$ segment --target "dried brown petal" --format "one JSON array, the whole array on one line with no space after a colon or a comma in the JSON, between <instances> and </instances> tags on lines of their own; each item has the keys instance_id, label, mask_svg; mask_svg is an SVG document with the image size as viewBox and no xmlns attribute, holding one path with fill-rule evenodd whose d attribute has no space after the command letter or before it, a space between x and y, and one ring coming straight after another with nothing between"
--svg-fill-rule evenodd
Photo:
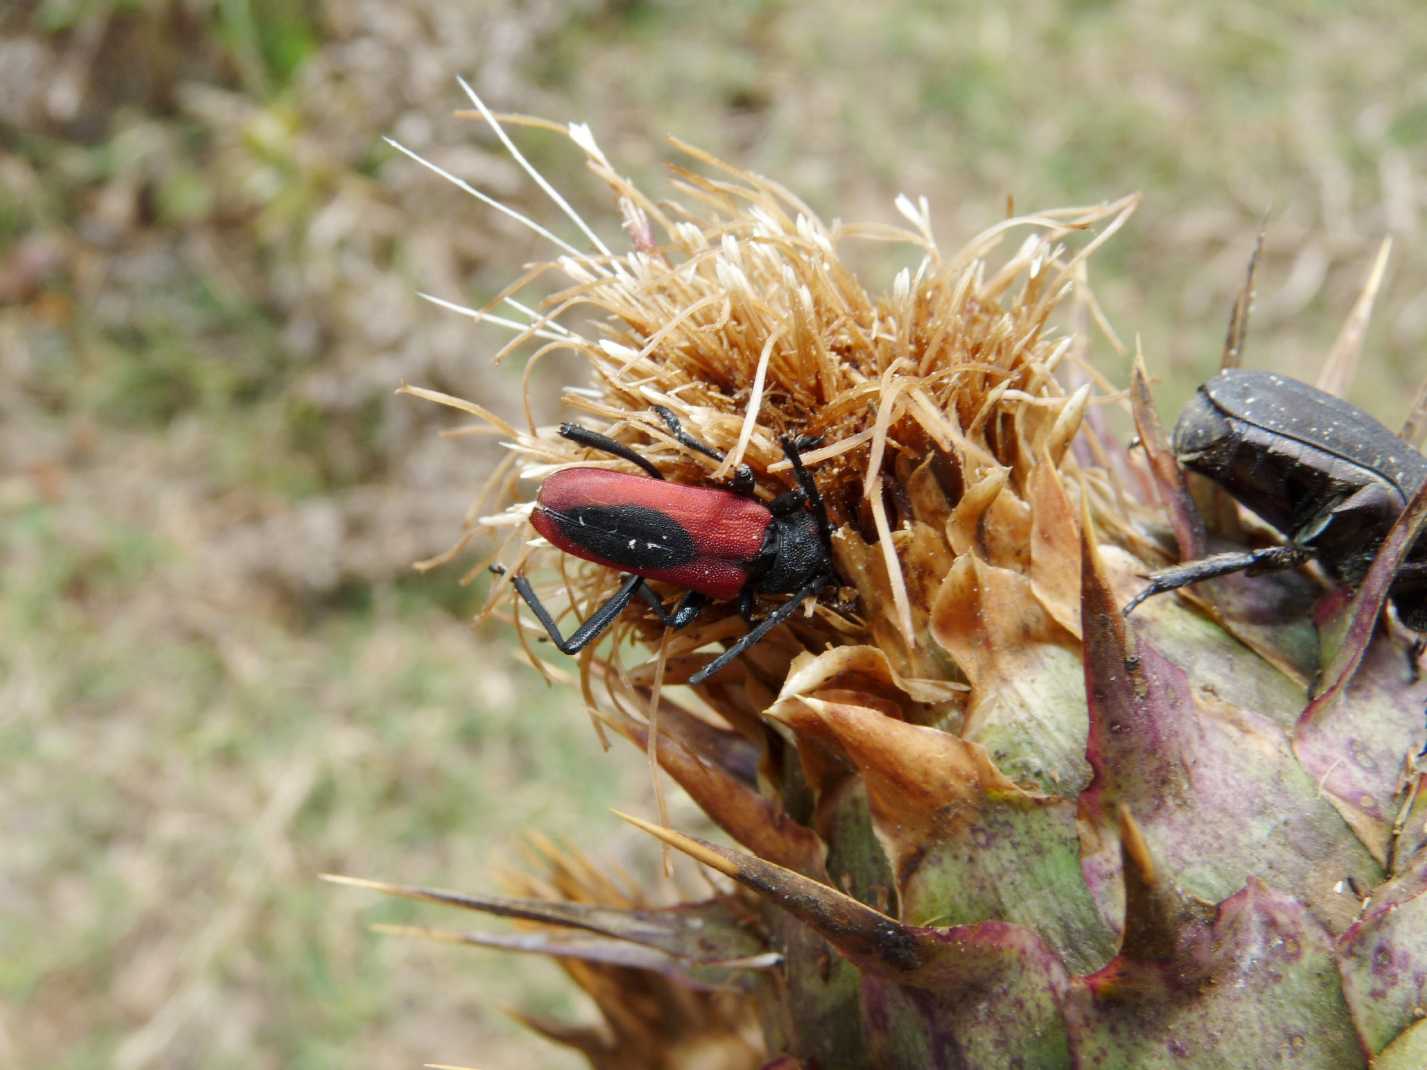
<instances>
[{"instance_id":1,"label":"dried brown petal","mask_svg":"<svg viewBox=\"0 0 1427 1070\"><path fill-rule=\"evenodd\" d=\"M1031 581L1020 573L986 564L972 553L959 557L942 585L932 609L932 633L965 674L972 688L962 736L985 746L996 766L1015 780L1034 782L1040 792L1073 796L1090 780L1084 754L1086 717L1083 694L1083 670L1075 638L1054 621L1035 594Z\"/></svg>"}]
</instances>

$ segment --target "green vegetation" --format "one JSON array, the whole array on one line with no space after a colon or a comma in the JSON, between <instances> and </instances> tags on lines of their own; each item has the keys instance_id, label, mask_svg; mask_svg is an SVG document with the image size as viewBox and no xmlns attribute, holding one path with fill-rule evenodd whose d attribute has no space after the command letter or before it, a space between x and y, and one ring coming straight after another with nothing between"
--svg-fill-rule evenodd
<instances>
[{"instance_id":1,"label":"green vegetation","mask_svg":"<svg viewBox=\"0 0 1427 1070\"><path fill-rule=\"evenodd\" d=\"M303 1067L464 1062L490 1070L529 1066L532 1049L499 1008L563 1009L570 992L550 965L370 935L365 925L432 915L314 880L323 870L489 891L522 860L525 831L564 836L658 884L651 848L606 816L609 805L652 811L642 756L600 749L578 703L519 664L502 629L469 627L483 587L458 588L461 565L414 576L408 562L446 549L498 451L486 438L438 439L448 415L391 392L402 380L447 389L517 418L520 369L486 364L504 338L419 302L417 289L479 303L538 255L532 239L379 144L388 132L563 233L554 210L474 124L452 117L462 73L498 108L590 122L615 165L657 190L669 132L782 181L829 217L892 220L895 193L926 194L948 249L1005 212L1147 193L1138 217L1098 258L1097 288L1115 328L1170 380L1158 396L1169 410L1214 366L1230 302L1261 219L1268 229L1248 362L1306 375L1331 345L1385 234L1396 240L1353 398L1395 423L1426 373L1427 23L1408 0L1352 7L1098 2L956 9L908 0L865 10L778 3L573 2L567 5L278 3L267 0L20 0L0 16L0 648L0 879L11 924L0 926L0 1063L60 1067ZM527 154L607 236L618 221L568 145L532 131ZM559 374L552 361L536 378L547 419ZM875 278L895 267L871 246L856 252Z\"/></svg>"}]
</instances>

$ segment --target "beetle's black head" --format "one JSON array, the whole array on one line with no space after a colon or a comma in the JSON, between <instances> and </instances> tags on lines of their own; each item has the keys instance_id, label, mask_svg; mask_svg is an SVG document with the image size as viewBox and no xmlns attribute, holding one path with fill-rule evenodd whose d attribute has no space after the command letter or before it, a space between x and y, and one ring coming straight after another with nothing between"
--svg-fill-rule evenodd
<instances>
[{"instance_id":1,"label":"beetle's black head","mask_svg":"<svg viewBox=\"0 0 1427 1070\"><path fill-rule=\"evenodd\" d=\"M1232 455L1235 443L1233 422L1210 398L1202 386L1185 405L1173 433L1172 448L1181 463L1194 470L1212 475L1221 470Z\"/></svg>"}]
</instances>

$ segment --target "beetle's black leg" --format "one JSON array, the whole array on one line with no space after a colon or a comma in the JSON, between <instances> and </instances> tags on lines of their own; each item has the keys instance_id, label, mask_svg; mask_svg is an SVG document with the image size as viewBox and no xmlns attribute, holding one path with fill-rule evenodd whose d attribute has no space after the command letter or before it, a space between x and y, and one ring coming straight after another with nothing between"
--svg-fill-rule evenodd
<instances>
[{"instance_id":1,"label":"beetle's black leg","mask_svg":"<svg viewBox=\"0 0 1427 1070\"><path fill-rule=\"evenodd\" d=\"M746 497L753 496L756 483L754 475L750 467L746 464L741 463L734 468L734 475L731 484L731 489L736 493Z\"/></svg>"},{"instance_id":2,"label":"beetle's black leg","mask_svg":"<svg viewBox=\"0 0 1427 1070\"><path fill-rule=\"evenodd\" d=\"M561 636L556 622L540 601L527 579L519 575L512 577L512 584L544 627L555 646L564 654L574 655L594 640L612 624L643 584L643 578L636 575L629 575L612 596L602 605L567 639Z\"/></svg>"},{"instance_id":3,"label":"beetle's black leg","mask_svg":"<svg viewBox=\"0 0 1427 1070\"><path fill-rule=\"evenodd\" d=\"M666 406L656 405L651 408L666 425L675 439L683 445L715 460L721 462L725 459L725 454L696 439L683 429L678 417ZM751 468L744 463L735 467L732 483L732 489L739 494L751 495L754 489L755 481Z\"/></svg>"},{"instance_id":4,"label":"beetle's black leg","mask_svg":"<svg viewBox=\"0 0 1427 1070\"><path fill-rule=\"evenodd\" d=\"M654 478L661 480L665 478L652 463L631 448L601 433L592 431L577 424L565 423L560 425L559 432L561 436L579 444L611 454L634 463Z\"/></svg>"},{"instance_id":5,"label":"beetle's black leg","mask_svg":"<svg viewBox=\"0 0 1427 1070\"><path fill-rule=\"evenodd\" d=\"M796 612L808 597L815 597L820 590L834 579L830 573L822 573L812 579L786 602L778 607L741 637L728 649L689 678L689 683L693 685L701 684L709 677L720 670L759 641L770 631Z\"/></svg>"},{"instance_id":6,"label":"beetle's black leg","mask_svg":"<svg viewBox=\"0 0 1427 1070\"><path fill-rule=\"evenodd\" d=\"M681 598L670 615L667 622L669 627L676 630L683 628L693 621L709 602L708 596L696 591L688 591Z\"/></svg>"},{"instance_id":7,"label":"beetle's black leg","mask_svg":"<svg viewBox=\"0 0 1427 1070\"><path fill-rule=\"evenodd\" d=\"M664 607L662 598L645 584L638 589L637 594L656 614L667 627L671 617Z\"/></svg>"},{"instance_id":8,"label":"beetle's black leg","mask_svg":"<svg viewBox=\"0 0 1427 1070\"><path fill-rule=\"evenodd\" d=\"M1399 600L1405 597L1410 601L1413 595L1421 595L1427 588L1427 561L1410 561L1400 564L1393 577L1392 585L1389 590L1389 596L1401 611L1402 607Z\"/></svg>"},{"instance_id":9,"label":"beetle's black leg","mask_svg":"<svg viewBox=\"0 0 1427 1070\"><path fill-rule=\"evenodd\" d=\"M1258 572L1275 571L1296 567L1310 558L1310 551L1291 544L1264 548L1252 551L1221 553L1154 572L1148 576L1149 584L1124 607L1122 614L1126 617L1147 598L1207 579L1236 572L1251 570Z\"/></svg>"},{"instance_id":10,"label":"beetle's black leg","mask_svg":"<svg viewBox=\"0 0 1427 1070\"><path fill-rule=\"evenodd\" d=\"M1427 639L1419 633L1409 645L1406 651L1408 670L1407 685L1412 685L1418 682L1420 675L1419 661L1424 652L1427 652Z\"/></svg>"},{"instance_id":11,"label":"beetle's black leg","mask_svg":"<svg viewBox=\"0 0 1427 1070\"><path fill-rule=\"evenodd\" d=\"M687 591L675 605L672 611L666 610L659 596L646 585L640 587L638 594L655 612L667 628L678 630L690 624L706 606L709 600L707 596L697 591Z\"/></svg>"},{"instance_id":12,"label":"beetle's black leg","mask_svg":"<svg viewBox=\"0 0 1427 1070\"><path fill-rule=\"evenodd\" d=\"M755 593L751 585L747 585L739 592L737 603L737 609L741 617L750 625L754 625L755 599Z\"/></svg>"},{"instance_id":13,"label":"beetle's black leg","mask_svg":"<svg viewBox=\"0 0 1427 1070\"><path fill-rule=\"evenodd\" d=\"M1419 660L1427 649L1427 562L1417 560L1402 563L1395 573L1388 592L1388 598L1394 608L1398 622L1414 634L1406 652L1408 672L1407 683L1412 686L1421 678Z\"/></svg>"},{"instance_id":14,"label":"beetle's black leg","mask_svg":"<svg viewBox=\"0 0 1427 1070\"><path fill-rule=\"evenodd\" d=\"M784 436L781 441L784 452L791 464L800 487L818 520L823 539L827 548L831 550L831 537L832 531L825 504L818 489L815 481L803 463L801 456L802 450L814 448L822 442L820 437L799 436L795 438Z\"/></svg>"}]
</instances>

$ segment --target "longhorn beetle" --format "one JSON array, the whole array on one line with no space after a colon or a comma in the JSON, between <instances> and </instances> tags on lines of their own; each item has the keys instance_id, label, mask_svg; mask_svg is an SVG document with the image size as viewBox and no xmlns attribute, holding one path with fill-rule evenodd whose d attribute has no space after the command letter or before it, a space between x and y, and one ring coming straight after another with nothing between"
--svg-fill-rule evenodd
<instances>
[{"instance_id":1,"label":"longhorn beetle","mask_svg":"<svg viewBox=\"0 0 1427 1070\"><path fill-rule=\"evenodd\" d=\"M1248 551L1217 554L1151 573L1148 586L1123 608L1125 616L1148 597L1208 578L1246 570L1260 572L1291 568L1315 558L1335 581L1351 588L1361 581L1394 521L1427 479L1427 459L1363 410L1301 382L1266 372L1228 368L1203 384L1184 407L1173 434L1172 449L1182 465L1215 481L1230 495L1287 537L1286 544ZM1419 538L1397 572L1387 594L1403 624L1419 633L1427 631L1427 538ZM1419 635L1410 654L1414 668L1425 642Z\"/></svg>"},{"instance_id":2,"label":"longhorn beetle","mask_svg":"<svg viewBox=\"0 0 1427 1070\"><path fill-rule=\"evenodd\" d=\"M751 626L733 645L690 677L690 684L699 684L727 665L836 579L832 564L831 529L823 499L800 454L821 442L817 438L783 436L781 444L799 484L765 505L753 496L754 478L747 465L738 465L731 489L688 486L666 482L657 467L630 447L579 425L566 423L558 431L567 440L630 461L647 473L649 478L597 468L570 468L555 473L542 484L530 519L536 530L561 551L629 574L613 595L566 639L524 575L513 576L513 585L563 654L575 654L597 638L638 594L670 629L689 625L709 602L737 600L739 612ZM661 405L653 409L681 445L721 462L725 455L686 433L674 413ZM688 589L670 612L644 581L669 582ZM760 621L752 619L757 594L792 595Z\"/></svg>"}]
</instances>

